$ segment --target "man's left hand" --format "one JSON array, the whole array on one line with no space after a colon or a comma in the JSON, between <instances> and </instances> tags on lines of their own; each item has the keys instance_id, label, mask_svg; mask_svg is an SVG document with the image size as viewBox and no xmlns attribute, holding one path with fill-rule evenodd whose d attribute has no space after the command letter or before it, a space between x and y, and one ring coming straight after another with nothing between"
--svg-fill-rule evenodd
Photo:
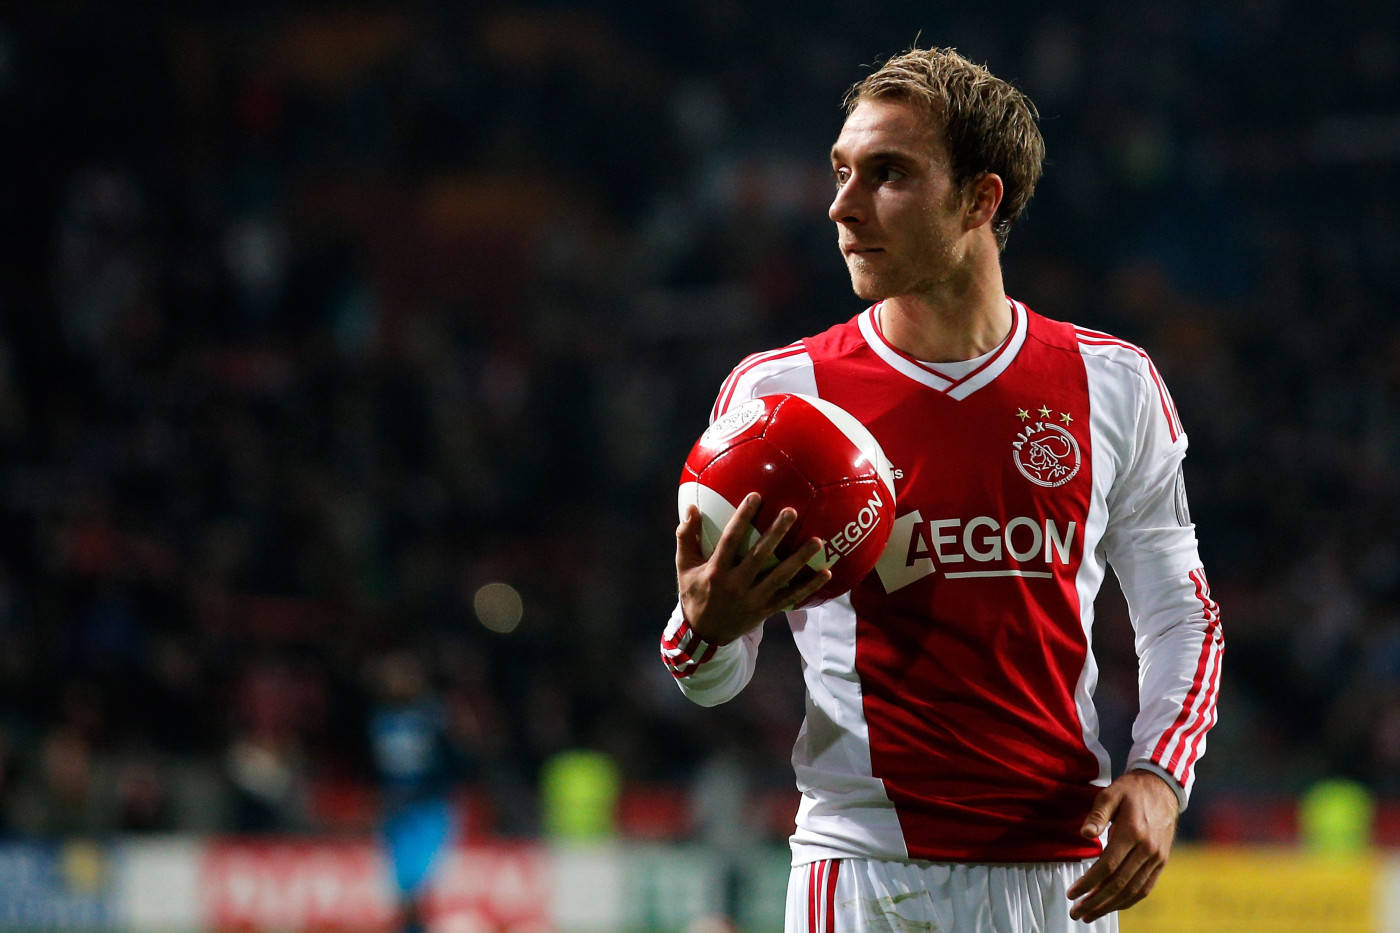
<instances>
[{"instance_id":1,"label":"man's left hand","mask_svg":"<svg viewBox=\"0 0 1400 933\"><path fill-rule=\"evenodd\" d=\"M1129 771L1099 793L1081 829L1081 835L1091 839L1099 836L1106 825L1110 827L1104 852L1090 869L1068 889L1067 896L1075 901L1069 913L1072 919L1092 922L1111 912L1128 908L1144 898L1152 889L1166 864L1174 838L1179 812L1178 800L1175 792L1164 779L1149 771Z\"/></svg>"}]
</instances>

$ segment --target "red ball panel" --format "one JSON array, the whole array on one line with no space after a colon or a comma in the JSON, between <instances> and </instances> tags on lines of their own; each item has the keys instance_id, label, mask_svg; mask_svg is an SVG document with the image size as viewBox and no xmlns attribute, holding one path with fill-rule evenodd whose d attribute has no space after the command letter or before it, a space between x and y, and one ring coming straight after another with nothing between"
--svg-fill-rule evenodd
<instances>
[{"instance_id":1,"label":"red ball panel","mask_svg":"<svg viewBox=\"0 0 1400 933\"><path fill-rule=\"evenodd\" d=\"M773 410L784 396L773 396L752 400L737 407L711 424L701 435L687 457L686 466L696 474L704 470L712 460L739 444L751 439L763 436Z\"/></svg>"},{"instance_id":2,"label":"red ball panel","mask_svg":"<svg viewBox=\"0 0 1400 933\"><path fill-rule=\"evenodd\" d=\"M770 412L764 437L783 450L805 475L817 486L876 476L875 469L861 449L851 442L850 438L821 411L799 397L787 396Z\"/></svg>"},{"instance_id":3,"label":"red ball panel","mask_svg":"<svg viewBox=\"0 0 1400 933\"><path fill-rule=\"evenodd\" d=\"M783 452L775 447L765 438L750 438L714 457L698 475L698 481L716 492L737 508L748 493L757 491L763 499L754 521L755 527L764 532L783 508L790 507L802 514L810 508L814 491L812 485Z\"/></svg>"}]
</instances>

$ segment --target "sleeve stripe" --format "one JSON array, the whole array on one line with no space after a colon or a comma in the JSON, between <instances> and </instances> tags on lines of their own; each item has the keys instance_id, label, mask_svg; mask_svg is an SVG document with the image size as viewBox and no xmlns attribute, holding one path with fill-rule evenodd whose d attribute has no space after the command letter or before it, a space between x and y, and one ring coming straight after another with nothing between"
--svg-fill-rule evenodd
<instances>
[{"instance_id":1,"label":"sleeve stripe","mask_svg":"<svg viewBox=\"0 0 1400 933\"><path fill-rule=\"evenodd\" d=\"M1206 608L1207 616L1210 621L1207 636L1212 646L1212 658L1213 666L1208 687L1192 725L1182 733L1181 741L1167 768L1177 775L1184 785L1198 758L1207 732L1214 726L1218 712L1217 699L1224 648L1219 629L1219 606L1210 598L1209 586L1204 577L1204 572L1198 570L1198 594Z\"/></svg>"},{"instance_id":2,"label":"sleeve stripe","mask_svg":"<svg viewBox=\"0 0 1400 933\"><path fill-rule=\"evenodd\" d=\"M1212 680L1211 699L1208 717L1202 724L1193 741L1189 754L1180 766L1180 780L1186 784L1186 778L1191 772L1200 756L1205 735L1215 726L1218 716L1218 706L1217 702L1220 671L1220 659L1223 655L1223 649L1217 653L1217 661Z\"/></svg>"},{"instance_id":3,"label":"sleeve stripe","mask_svg":"<svg viewBox=\"0 0 1400 933\"><path fill-rule=\"evenodd\" d=\"M1223 646L1220 630L1219 608L1212 598L1203 570L1197 569L1190 575L1196 586L1196 594L1202 605L1207 621L1207 629L1203 652L1208 653L1208 674L1199 697L1188 694L1186 709L1197 706L1189 725L1180 732L1176 748L1169 760L1161 764L1185 783L1198 755L1197 749L1214 720Z\"/></svg>"},{"instance_id":4,"label":"sleeve stripe","mask_svg":"<svg viewBox=\"0 0 1400 933\"><path fill-rule=\"evenodd\" d=\"M1150 758L1178 778L1184 786L1188 784L1187 778L1199 754L1200 744L1205 734L1215 722L1221 658L1223 654L1223 640L1221 636L1219 607L1211 597L1204 571L1198 568L1189 574L1208 622L1192 685L1174 722L1163 734Z\"/></svg>"},{"instance_id":5,"label":"sleeve stripe","mask_svg":"<svg viewBox=\"0 0 1400 933\"><path fill-rule=\"evenodd\" d=\"M1154 364L1144 350L1132 344L1099 332L1076 328L1076 332L1081 344L1089 346L1109 346L1128 350L1136 354L1147 362L1150 374L1157 387L1164 416L1167 422L1172 442L1176 442L1183 431L1175 404Z\"/></svg>"},{"instance_id":6,"label":"sleeve stripe","mask_svg":"<svg viewBox=\"0 0 1400 933\"><path fill-rule=\"evenodd\" d=\"M711 421L716 420L727 411L741 378L750 371L761 365L806 352L805 348L799 341L779 349L753 354L745 358L730 374L722 386L718 397L711 413Z\"/></svg>"},{"instance_id":7,"label":"sleeve stripe","mask_svg":"<svg viewBox=\"0 0 1400 933\"><path fill-rule=\"evenodd\" d=\"M1203 686L1206 682L1213 644L1211 625L1209 624L1202 644L1192 684L1177 716L1171 725L1163 734L1154 748L1150 758L1168 770L1174 772L1170 764L1162 759L1171 745L1176 741L1187 722L1192 716L1193 707L1197 702ZM1195 585L1197 598L1201 599L1202 594L1201 579L1197 577L1197 571L1192 570L1190 577ZM1206 618L1210 618L1208 606Z\"/></svg>"},{"instance_id":8,"label":"sleeve stripe","mask_svg":"<svg viewBox=\"0 0 1400 933\"><path fill-rule=\"evenodd\" d=\"M660 652L663 663L677 679L687 677L713 656L717 647L699 638L683 618L674 633L669 636L663 635Z\"/></svg>"}]
</instances>

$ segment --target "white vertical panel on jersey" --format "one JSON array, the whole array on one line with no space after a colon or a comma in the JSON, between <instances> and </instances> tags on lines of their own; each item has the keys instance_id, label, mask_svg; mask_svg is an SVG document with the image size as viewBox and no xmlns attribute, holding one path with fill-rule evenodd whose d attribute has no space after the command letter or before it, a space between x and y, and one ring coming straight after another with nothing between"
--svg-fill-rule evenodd
<instances>
[{"instance_id":1,"label":"white vertical panel on jersey","mask_svg":"<svg viewBox=\"0 0 1400 933\"><path fill-rule=\"evenodd\" d=\"M1201 566L1193 525L1180 523L1176 480L1188 443L1163 382L1147 354L1135 345L1080 330L1080 349L1089 372L1092 403L1119 406L1119 424L1133 426L1137 434L1120 442L1129 460L1117 466L1126 475L1109 498L1116 520L1105 533L1104 546L1127 599L1140 665L1141 710L1134 724L1131 760L1146 759L1173 773L1187 795L1194 780L1194 761L1204 749L1205 731L1213 721L1220 652L1218 618L1212 619L1213 603L1198 593L1203 583L1191 575ZM1096 376L1103 389L1095 396Z\"/></svg>"},{"instance_id":2,"label":"white vertical panel on jersey","mask_svg":"<svg viewBox=\"0 0 1400 933\"><path fill-rule=\"evenodd\" d=\"M846 594L812 608L788 613L788 620L803 663L803 673L807 688L807 713L793 753L793 763L801 798L796 830L791 840L806 858L837 858L875 851L908 854L898 816L881 780L873 775L868 724L865 717L862 687L856 669L856 614ZM820 797L807 792L814 787L821 787Z\"/></svg>"},{"instance_id":3,"label":"white vertical panel on jersey","mask_svg":"<svg viewBox=\"0 0 1400 933\"><path fill-rule=\"evenodd\" d=\"M1110 435L1115 425L1132 424L1131 393L1125 401L1121 383L1110 382L1086 359L1086 374L1089 397L1092 485L1090 502L1085 519L1083 551L1075 582L1086 646L1085 663L1076 684L1074 697L1085 745L1098 758L1100 769L1098 784L1105 785L1111 778L1111 758L1099 736L1100 724L1093 698L1099 672L1093 649L1092 629L1095 621L1095 599L1106 573L1106 556L1101 546L1109 512L1107 501L1113 483L1123 466L1125 438Z\"/></svg>"}]
</instances>

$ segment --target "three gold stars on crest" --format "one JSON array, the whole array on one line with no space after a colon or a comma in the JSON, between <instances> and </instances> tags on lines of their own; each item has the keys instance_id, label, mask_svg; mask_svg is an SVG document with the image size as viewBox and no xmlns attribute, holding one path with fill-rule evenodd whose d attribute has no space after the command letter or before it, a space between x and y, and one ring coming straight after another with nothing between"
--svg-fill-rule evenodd
<instances>
[{"instance_id":1,"label":"three gold stars on crest","mask_svg":"<svg viewBox=\"0 0 1400 933\"><path fill-rule=\"evenodd\" d=\"M1016 413L1016 417L1025 422L1031 417L1031 410L1024 408L1019 408ZM1047 419L1051 417L1053 413L1049 407L1042 403L1039 409L1036 410L1041 417ZM1060 422L1067 425L1074 420L1068 412L1060 412L1059 417Z\"/></svg>"}]
</instances>

